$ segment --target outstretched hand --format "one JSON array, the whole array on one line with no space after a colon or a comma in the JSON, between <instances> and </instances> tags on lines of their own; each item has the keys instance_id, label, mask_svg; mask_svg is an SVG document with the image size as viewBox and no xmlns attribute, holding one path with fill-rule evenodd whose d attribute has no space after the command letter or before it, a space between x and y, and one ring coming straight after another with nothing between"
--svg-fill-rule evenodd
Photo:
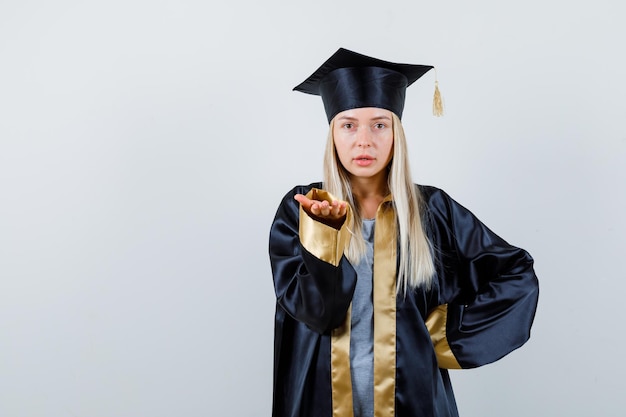
<instances>
[{"instance_id":1,"label":"outstretched hand","mask_svg":"<svg viewBox=\"0 0 626 417\"><path fill-rule=\"evenodd\" d=\"M301 205L305 212L317 220L329 226L339 229L345 220L347 213L347 202L334 200L331 204L325 200L312 200L301 194L296 194L294 197Z\"/></svg>"}]
</instances>

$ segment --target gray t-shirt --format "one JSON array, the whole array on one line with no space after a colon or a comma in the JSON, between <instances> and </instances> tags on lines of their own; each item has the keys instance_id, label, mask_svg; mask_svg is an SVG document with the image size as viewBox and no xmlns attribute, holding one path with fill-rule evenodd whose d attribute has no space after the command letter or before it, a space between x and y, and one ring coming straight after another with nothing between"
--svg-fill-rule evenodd
<instances>
[{"instance_id":1,"label":"gray t-shirt","mask_svg":"<svg viewBox=\"0 0 626 417\"><path fill-rule=\"evenodd\" d=\"M366 254L355 268L357 275L357 282L352 302L350 356L351 374L353 395L354 417L373 417L374 412L373 395L373 305L372 292L373 270L373 249L375 220L363 220L362 230L367 249Z\"/></svg>"}]
</instances>

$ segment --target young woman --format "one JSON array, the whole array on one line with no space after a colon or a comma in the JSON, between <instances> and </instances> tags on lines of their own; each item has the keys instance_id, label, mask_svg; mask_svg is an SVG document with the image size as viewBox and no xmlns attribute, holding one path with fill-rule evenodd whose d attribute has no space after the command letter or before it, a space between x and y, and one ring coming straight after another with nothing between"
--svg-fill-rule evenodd
<instances>
[{"instance_id":1,"label":"young woman","mask_svg":"<svg viewBox=\"0 0 626 417\"><path fill-rule=\"evenodd\" d=\"M433 67L391 63L340 49L295 90L322 96L330 127L324 162L324 182L295 187L283 198L271 228L269 249L276 295L273 417L445 417L458 415L447 369L472 368L498 360L527 341L536 309L539 288L529 253L504 241L440 189L413 184L407 158L407 146L400 119L407 87Z\"/></svg>"}]
</instances>

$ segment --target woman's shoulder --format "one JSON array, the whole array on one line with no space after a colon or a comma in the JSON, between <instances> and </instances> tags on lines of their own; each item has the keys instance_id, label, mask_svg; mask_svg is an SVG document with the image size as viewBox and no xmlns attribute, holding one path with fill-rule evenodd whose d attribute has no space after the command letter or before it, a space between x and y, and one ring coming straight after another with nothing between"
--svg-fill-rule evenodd
<instances>
[{"instance_id":1,"label":"woman's shoulder","mask_svg":"<svg viewBox=\"0 0 626 417\"><path fill-rule=\"evenodd\" d=\"M467 209L450 196L447 192L440 188L430 185L415 184L419 190L424 207L431 213L437 213L445 217L450 216L453 212L464 211L468 211Z\"/></svg>"},{"instance_id":2,"label":"woman's shoulder","mask_svg":"<svg viewBox=\"0 0 626 417\"><path fill-rule=\"evenodd\" d=\"M414 184L419 190L422 195L425 196L429 197L435 194L439 193L443 193L443 190L434 186L430 185L418 184Z\"/></svg>"},{"instance_id":3,"label":"woman's shoulder","mask_svg":"<svg viewBox=\"0 0 626 417\"><path fill-rule=\"evenodd\" d=\"M455 227L464 226L478 227L481 224L479 219L467 207L460 203L443 190L433 186L416 184L420 191L423 207L426 212L428 217L431 221L440 222L451 225Z\"/></svg>"},{"instance_id":4,"label":"woman's shoulder","mask_svg":"<svg viewBox=\"0 0 626 417\"><path fill-rule=\"evenodd\" d=\"M437 187L431 185L415 184L419 191L424 202L428 205L439 203L445 200L449 200L450 196L443 190Z\"/></svg>"}]
</instances>

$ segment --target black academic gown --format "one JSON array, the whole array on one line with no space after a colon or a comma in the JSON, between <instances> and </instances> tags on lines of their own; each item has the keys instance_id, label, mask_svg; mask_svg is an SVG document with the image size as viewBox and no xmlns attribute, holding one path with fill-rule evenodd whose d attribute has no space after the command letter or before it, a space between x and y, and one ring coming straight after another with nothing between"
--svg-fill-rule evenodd
<instances>
[{"instance_id":1,"label":"black academic gown","mask_svg":"<svg viewBox=\"0 0 626 417\"><path fill-rule=\"evenodd\" d=\"M421 288L391 297L393 306L385 305L385 296L374 297L375 319L375 394L376 417L446 417L458 415L447 369L477 367L497 360L528 341L538 299L538 284L531 257L526 251L510 245L487 228L471 213L441 190L433 187L419 186L425 205L425 223L427 235L432 244L436 271L432 287L427 291ZM269 249L276 295L273 417L350 417L351 391L349 379L349 353L340 351L349 338L349 309L356 282L356 272L342 253L343 240L327 229L316 240L301 236L323 226L306 216L292 196L314 192L321 184L294 187L282 200L271 228ZM381 265L395 273L396 261L388 263L382 258L375 258L374 284L385 279ZM392 205L387 203L391 211L378 208L375 235L386 234L384 213L393 213ZM379 240L373 250L384 255L385 240ZM397 249L393 232L390 241L388 250ZM396 291L394 280L385 291ZM386 225L395 225L395 218L391 216Z\"/></svg>"}]
</instances>

